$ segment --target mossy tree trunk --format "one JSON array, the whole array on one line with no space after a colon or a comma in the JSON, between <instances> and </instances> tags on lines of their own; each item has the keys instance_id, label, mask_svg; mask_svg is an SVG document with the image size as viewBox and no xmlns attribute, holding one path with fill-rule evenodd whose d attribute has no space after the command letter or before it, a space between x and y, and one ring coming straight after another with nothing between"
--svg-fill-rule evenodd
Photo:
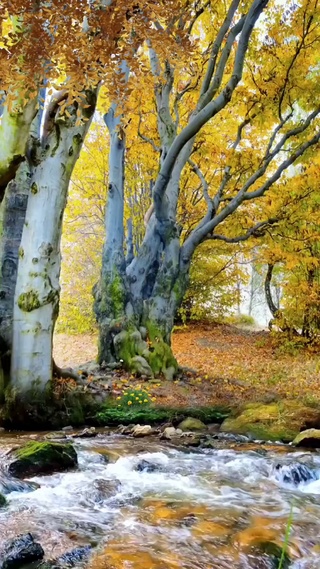
<instances>
[{"instance_id":1,"label":"mossy tree trunk","mask_svg":"<svg viewBox=\"0 0 320 569\"><path fill-rule=\"evenodd\" d=\"M60 289L59 282L61 264L60 245L63 215L66 203L69 181L91 121L95 107L96 94L90 91L84 95L84 103L89 106L82 109L82 114L79 118L78 103L67 109L68 113L61 113L59 105L54 108L50 105L50 132L45 131L43 140L39 141L34 158L34 165L25 221L19 253L19 264L14 303L12 359L11 364L11 386L15 388L20 395L27 396L34 387L41 393L52 378L52 342L54 326L58 313Z\"/></svg>"},{"instance_id":2,"label":"mossy tree trunk","mask_svg":"<svg viewBox=\"0 0 320 569\"><path fill-rule=\"evenodd\" d=\"M123 132L120 127L122 118L119 114L115 123L112 110L105 116L110 135L109 180L109 190L106 213L106 239L103 253L101 279L95 290L95 311L99 325L99 363L119 362L132 372L151 377L162 375L171 379L179 367L171 349L171 336L175 314L181 303L187 287L189 263L182 268L180 238L181 230L176 220L180 178L182 171L189 159L192 148L193 140L185 146L173 170L167 190L167 195L161 206L161 215L157 216L150 210L150 215L147 215L145 237L137 255L126 264L124 237L124 217L125 185L124 173L125 141ZM173 83L173 71L169 65L166 83L157 82L155 96L158 115L158 131L161 144L161 153L160 164L162 164L176 136L177 126L171 116L168 96ZM157 55L150 49L151 66L156 77L158 66Z\"/></svg>"},{"instance_id":3,"label":"mossy tree trunk","mask_svg":"<svg viewBox=\"0 0 320 569\"><path fill-rule=\"evenodd\" d=\"M171 348L171 336L176 312L182 301L188 285L188 268L181 266L181 249L179 241L179 229L173 225L167 234L165 243L159 236L162 232L157 221L153 218L147 231L148 238L144 243L137 258L127 268L121 279L117 273L108 281L109 305L109 317L101 318L102 314L96 309L99 305L95 303L96 313L100 329L100 338L99 363L118 362L131 372L150 377L162 375L171 380L179 367ZM113 309L117 305L117 312Z\"/></svg>"}]
</instances>

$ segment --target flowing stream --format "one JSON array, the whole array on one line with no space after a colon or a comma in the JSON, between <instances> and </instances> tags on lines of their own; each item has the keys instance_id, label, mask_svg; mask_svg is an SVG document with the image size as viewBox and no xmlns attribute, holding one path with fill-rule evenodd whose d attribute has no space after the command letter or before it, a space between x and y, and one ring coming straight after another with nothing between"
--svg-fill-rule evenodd
<instances>
[{"instance_id":1,"label":"flowing stream","mask_svg":"<svg viewBox=\"0 0 320 569\"><path fill-rule=\"evenodd\" d=\"M293 516L289 549L292 569L320 569L320 455L316 453L298 452L274 446L245 446L241 449L221 448L217 450L179 450L157 439L134 439L122 436L102 434L92 439L75 439L75 447L78 453L79 467L76 471L36 477L32 479L40 485L34 492L12 492L7 495L9 506L0 510L0 544L22 533L31 532L43 546L47 558L54 558L80 545L98 545L95 559L89 566L93 569L270 569L277 566L265 547L266 542L282 546L291 508ZM0 442L1 454L22 440L3 438Z\"/></svg>"}]
</instances>

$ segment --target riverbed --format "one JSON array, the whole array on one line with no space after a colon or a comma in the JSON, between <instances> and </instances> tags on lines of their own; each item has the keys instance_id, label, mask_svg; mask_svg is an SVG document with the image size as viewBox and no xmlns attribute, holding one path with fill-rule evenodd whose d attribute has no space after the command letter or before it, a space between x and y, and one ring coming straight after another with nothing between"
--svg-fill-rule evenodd
<instances>
[{"instance_id":1,"label":"riverbed","mask_svg":"<svg viewBox=\"0 0 320 569\"><path fill-rule=\"evenodd\" d=\"M79 467L75 471L31 478L40 488L28 493L12 492L7 495L8 507L0 511L0 543L29 531L42 545L48 558L56 558L75 547L91 544L94 548L93 560L86 566L97 569L274 569L275 564L274 550L281 549L291 515L289 546L290 569L320 569L320 454L294 451L290 447L253 445L231 449L226 442L223 448L201 450L176 448L156 438L138 440L114 434L100 434L93 439L73 439L78 455ZM26 435L0 438L0 451L3 457L8 449L27 440Z\"/></svg>"}]
</instances>

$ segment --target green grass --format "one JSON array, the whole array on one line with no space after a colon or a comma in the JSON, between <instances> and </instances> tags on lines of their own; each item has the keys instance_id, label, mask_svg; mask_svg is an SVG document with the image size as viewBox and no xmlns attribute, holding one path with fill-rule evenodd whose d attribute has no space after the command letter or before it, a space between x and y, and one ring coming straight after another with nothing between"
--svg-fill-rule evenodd
<instances>
[{"instance_id":1,"label":"green grass","mask_svg":"<svg viewBox=\"0 0 320 569\"><path fill-rule=\"evenodd\" d=\"M96 421L101 425L117 425L122 424L127 425L132 423L149 424L153 425L168 422L178 423L187 417L191 417L196 418L205 423L220 423L231 413L227 408L217 407L180 408L156 407L151 407L128 409L107 406L98 412L95 417Z\"/></svg>"},{"instance_id":2,"label":"green grass","mask_svg":"<svg viewBox=\"0 0 320 569\"><path fill-rule=\"evenodd\" d=\"M291 505L290 513L289 516L286 528L285 537L280 559L278 567L278 569L287 569L287 568L290 564L290 560L287 553L288 549L293 522L293 505Z\"/></svg>"}]
</instances>

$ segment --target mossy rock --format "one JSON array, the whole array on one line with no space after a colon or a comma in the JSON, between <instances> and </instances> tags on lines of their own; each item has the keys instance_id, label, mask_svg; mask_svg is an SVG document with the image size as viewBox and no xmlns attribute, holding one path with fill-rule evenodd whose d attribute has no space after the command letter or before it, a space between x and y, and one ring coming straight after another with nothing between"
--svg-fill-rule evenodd
<instances>
[{"instance_id":1,"label":"mossy rock","mask_svg":"<svg viewBox=\"0 0 320 569\"><path fill-rule=\"evenodd\" d=\"M196 418L190 417L188 417L182 421L178 426L178 428L182 430L184 432L192 432L197 431L195 432L201 431L199 432L206 430L206 425L200 420Z\"/></svg>"},{"instance_id":2,"label":"mossy rock","mask_svg":"<svg viewBox=\"0 0 320 569\"><path fill-rule=\"evenodd\" d=\"M310 427L320 426L320 411L314 408L308 407L298 401L285 400L268 404L255 403L246 405L242 410L233 416L228 417L221 425L221 431L225 432L241 434L252 436L256 439L276 441L290 442L303 430Z\"/></svg>"},{"instance_id":3,"label":"mossy rock","mask_svg":"<svg viewBox=\"0 0 320 569\"><path fill-rule=\"evenodd\" d=\"M293 445L300 447L316 448L320 448L320 429L307 429L307 430L300 432L295 438L293 442Z\"/></svg>"},{"instance_id":4,"label":"mossy rock","mask_svg":"<svg viewBox=\"0 0 320 569\"><path fill-rule=\"evenodd\" d=\"M73 468L77 465L77 456L76 452L71 444L65 444L49 442L29 442L24 446L15 450L10 453L10 463L8 469L9 473L14 476L23 478L24 477L31 476L42 473L60 472L68 469Z\"/></svg>"},{"instance_id":5,"label":"mossy rock","mask_svg":"<svg viewBox=\"0 0 320 569\"><path fill-rule=\"evenodd\" d=\"M0 493L0 508L1 508L7 505L7 501L5 497L4 498L3 494Z\"/></svg>"}]
</instances>

